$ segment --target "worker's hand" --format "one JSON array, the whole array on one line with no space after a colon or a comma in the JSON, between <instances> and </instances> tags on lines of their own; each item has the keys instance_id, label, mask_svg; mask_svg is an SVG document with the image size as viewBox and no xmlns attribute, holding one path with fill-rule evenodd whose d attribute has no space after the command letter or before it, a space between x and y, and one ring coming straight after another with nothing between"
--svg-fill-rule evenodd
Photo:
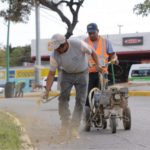
<instances>
[{"instance_id":1,"label":"worker's hand","mask_svg":"<svg viewBox=\"0 0 150 150\"><path fill-rule=\"evenodd\" d=\"M111 59L110 63L111 61L111 65L112 64L118 65L119 63L118 59Z\"/></svg>"},{"instance_id":2,"label":"worker's hand","mask_svg":"<svg viewBox=\"0 0 150 150\"><path fill-rule=\"evenodd\" d=\"M48 99L49 95L49 91L46 90L43 95L43 99Z\"/></svg>"},{"instance_id":3,"label":"worker's hand","mask_svg":"<svg viewBox=\"0 0 150 150\"><path fill-rule=\"evenodd\" d=\"M103 67L101 67L100 65L98 66L97 67L98 72L99 72L103 73L104 71Z\"/></svg>"}]
</instances>

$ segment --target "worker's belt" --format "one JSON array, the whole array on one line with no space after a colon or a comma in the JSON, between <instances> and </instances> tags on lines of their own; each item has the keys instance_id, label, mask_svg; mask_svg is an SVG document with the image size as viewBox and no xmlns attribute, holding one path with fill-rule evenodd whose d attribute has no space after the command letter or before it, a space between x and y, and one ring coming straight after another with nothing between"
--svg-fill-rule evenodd
<instances>
[{"instance_id":1,"label":"worker's belt","mask_svg":"<svg viewBox=\"0 0 150 150\"><path fill-rule=\"evenodd\" d=\"M77 74L88 73L89 72L88 69L88 67L86 70L79 72L69 73L64 70L60 70L64 73L69 74Z\"/></svg>"}]
</instances>

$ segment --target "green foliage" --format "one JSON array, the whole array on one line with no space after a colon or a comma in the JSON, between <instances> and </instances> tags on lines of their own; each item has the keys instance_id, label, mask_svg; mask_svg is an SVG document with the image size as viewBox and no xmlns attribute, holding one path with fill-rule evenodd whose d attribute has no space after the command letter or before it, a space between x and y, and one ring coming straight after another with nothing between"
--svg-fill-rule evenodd
<instances>
[{"instance_id":1,"label":"green foliage","mask_svg":"<svg viewBox=\"0 0 150 150\"><path fill-rule=\"evenodd\" d=\"M22 49L19 47L17 48L15 48L10 55L10 66L21 66L22 64L22 59L24 56L24 49Z\"/></svg>"},{"instance_id":2,"label":"green foliage","mask_svg":"<svg viewBox=\"0 0 150 150\"><path fill-rule=\"evenodd\" d=\"M26 46L22 47L16 47L10 48L10 66L22 66L23 62L30 62L31 60L31 50L30 46ZM1 50L0 51L0 66L1 66L5 67L6 61L5 51Z\"/></svg>"},{"instance_id":3,"label":"green foliage","mask_svg":"<svg viewBox=\"0 0 150 150\"><path fill-rule=\"evenodd\" d=\"M78 15L80 7L81 7L84 0L60 0L57 2L58 1L48 0L0 0L0 2L7 2L9 7L5 10L1 10L0 13L0 17L3 17L6 21L9 20L10 20L16 23L19 22L27 22L31 13L31 9L37 4L38 6L39 4L45 7L46 8L51 10L57 13L63 22L66 23L67 27L68 27L66 35L66 38L69 38L73 33L73 31L75 27L78 22ZM72 15L72 19L69 19L68 17L68 13L66 14L58 7L62 5L63 3L65 7L69 9L69 10Z\"/></svg>"},{"instance_id":4,"label":"green foliage","mask_svg":"<svg viewBox=\"0 0 150 150\"><path fill-rule=\"evenodd\" d=\"M137 15L148 16L150 13L150 0L146 0L142 3L140 3L136 5L135 6L133 10Z\"/></svg>"},{"instance_id":5,"label":"green foliage","mask_svg":"<svg viewBox=\"0 0 150 150\"><path fill-rule=\"evenodd\" d=\"M5 55L5 51L4 50L0 50L0 66L5 67L5 60L6 56Z\"/></svg>"},{"instance_id":6,"label":"green foliage","mask_svg":"<svg viewBox=\"0 0 150 150\"><path fill-rule=\"evenodd\" d=\"M10 66L22 66L22 63L26 61L30 61L31 59L31 50L29 46L25 46L27 47L17 47L12 49L12 53L10 55Z\"/></svg>"},{"instance_id":7,"label":"green foliage","mask_svg":"<svg viewBox=\"0 0 150 150\"><path fill-rule=\"evenodd\" d=\"M8 9L0 11L0 16L4 17L5 20L8 20L9 19L15 22L27 22L29 18L30 12L31 14L31 10L33 3L33 1L31 0L1 0L2 3L7 2L9 6Z\"/></svg>"},{"instance_id":8,"label":"green foliage","mask_svg":"<svg viewBox=\"0 0 150 150\"><path fill-rule=\"evenodd\" d=\"M13 120L7 115L2 112L0 112L0 150L19 150L21 149L21 145L22 143L20 138L21 134L21 128L15 124Z\"/></svg>"}]
</instances>

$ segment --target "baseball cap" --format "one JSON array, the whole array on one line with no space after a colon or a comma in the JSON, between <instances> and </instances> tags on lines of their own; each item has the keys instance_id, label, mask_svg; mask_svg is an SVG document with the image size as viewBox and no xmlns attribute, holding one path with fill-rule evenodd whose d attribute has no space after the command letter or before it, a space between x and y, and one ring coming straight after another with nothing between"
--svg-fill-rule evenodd
<instances>
[{"instance_id":1,"label":"baseball cap","mask_svg":"<svg viewBox=\"0 0 150 150\"><path fill-rule=\"evenodd\" d=\"M64 35L58 34L54 34L48 42L48 50L51 51L57 49L61 44L65 43L66 39Z\"/></svg>"},{"instance_id":2,"label":"baseball cap","mask_svg":"<svg viewBox=\"0 0 150 150\"><path fill-rule=\"evenodd\" d=\"M98 31L98 28L96 23L91 23L87 25L87 32L89 33Z\"/></svg>"}]
</instances>

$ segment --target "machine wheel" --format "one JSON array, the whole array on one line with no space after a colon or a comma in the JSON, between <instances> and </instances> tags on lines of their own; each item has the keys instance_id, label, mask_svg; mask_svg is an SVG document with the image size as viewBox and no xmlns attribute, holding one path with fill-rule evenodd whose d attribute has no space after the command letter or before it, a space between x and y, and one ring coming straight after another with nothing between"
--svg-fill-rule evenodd
<instances>
[{"instance_id":1,"label":"machine wheel","mask_svg":"<svg viewBox=\"0 0 150 150\"><path fill-rule=\"evenodd\" d=\"M123 110L123 125L125 130L130 130L131 128L131 113L129 108L128 107L124 109Z\"/></svg>"},{"instance_id":2,"label":"machine wheel","mask_svg":"<svg viewBox=\"0 0 150 150\"><path fill-rule=\"evenodd\" d=\"M90 109L87 105L85 108L85 113L84 117L85 123L84 130L88 132L91 130L91 126L90 115Z\"/></svg>"},{"instance_id":3,"label":"machine wheel","mask_svg":"<svg viewBox=\"0 0 150 150\"><path fill-rule=\"evenodd\" d=\"M110 117L110 125L112 133L116 133L116 128L117 124L116 123L116 117L117 116L113 115Z\"/></svg>"}]
</instances>

